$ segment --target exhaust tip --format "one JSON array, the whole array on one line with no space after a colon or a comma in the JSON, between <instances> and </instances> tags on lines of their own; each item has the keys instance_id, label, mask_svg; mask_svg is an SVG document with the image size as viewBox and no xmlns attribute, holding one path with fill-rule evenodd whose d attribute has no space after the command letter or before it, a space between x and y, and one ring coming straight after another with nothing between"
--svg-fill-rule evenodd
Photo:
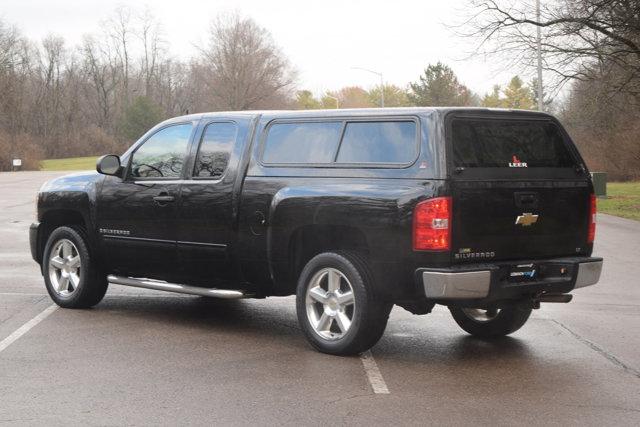
<instances>
[{"instance_id":1,"label":"exhaust tip","mask_svg":"<svg viewBox=\"0 0 640 427\"><path fill-rule=\"evenodd\" d=\"M538 297L537 300L538 302L559 303L568 303L572 301L573 295L571 294L546 294Z\"/></svg>"}]
</instances>

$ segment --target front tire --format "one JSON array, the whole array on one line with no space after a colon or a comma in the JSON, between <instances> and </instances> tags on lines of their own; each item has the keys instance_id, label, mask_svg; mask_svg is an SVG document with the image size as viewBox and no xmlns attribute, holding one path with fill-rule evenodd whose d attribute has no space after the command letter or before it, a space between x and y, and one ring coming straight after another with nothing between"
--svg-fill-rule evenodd
<instances>
[{"instance_id":1,"label":"front tire","mask_svg":"<svg viewBox=\"0 0 640 427\"><path fill-rule=\"evenodd\" d=\"M375 299L373 292L373 283L370 272L365 260L355 253L345 252L326 252L316 256L307 263L299 277L296 298L297 314L300 325L309 343L320 352L336 355L351 355L360 353L371 348L380 339L384 332L392 304Z\"/></svg>"},{"instance_id":2,"label":"front tire","mask_svg":"<svg viewBox=\"0 0 640 427\"><path fill-rule=\"evenodd\" d=\"M87 308L98 304L105 295L108 285L106 275L102 273L92 258L89 249L85 232L80 228L64 226L55 229L50 235L44 250L42 270L45 281L46 288L53 301L58 305L65 308Z\"/></svg>"},{"instance_id":3,"label":"front tire","mask_svg":"<svg viewBox=\"0 0 640 427\"><path fill-rule=\"evenodd\" d=\"M493 338L505 336L514 332L521 328L529 318L533 308L521 304L497 309L480 309L470 308L448 307L456 323L465 331L474 336L485 338Z\"/></svg>"}]
</instances>

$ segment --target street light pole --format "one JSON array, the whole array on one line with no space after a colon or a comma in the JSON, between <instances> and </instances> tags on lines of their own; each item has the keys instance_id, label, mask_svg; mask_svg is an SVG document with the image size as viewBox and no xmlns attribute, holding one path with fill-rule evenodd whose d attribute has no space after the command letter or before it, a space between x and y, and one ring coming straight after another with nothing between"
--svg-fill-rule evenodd
<instances>
[{"instance_id":1,"label":"street light pole","mask_svg":"<svg viewBox=\"0 0 640 427\"><path fill-rule=\"evenodd\" d=\"M542 64L541 41L541 28L539 25L536 27L537 33L537 75L538 109L539 111L543 111L544 106L543 101L543 93L542 70ZM540 23L540 0L536 0L536 22Z\"/></svg>"},{"instance_id":2,"label":"street light pole","mask_svg":"<svg viewBox=\"0 0 640 427\"><path fill-rule=\"evenodd\" d=\"M352 67L352 69L355 69L365 71L376 75L380 77L380 87L381 91L380 102L380 107L384 109L384 83L383 74L380 72L375 71L360 67Z\"/></svg>"},{"instance_id":3,"label":"street light pole","mask_svg":"<svg viewBox=\"0 0 640 427\"><path fill-rule=\"evenodd\" d=\"M380 73L380 80L381 98L381 108L384 108L384 82L382 73Z\"/></svg>"},{"instance_id":4,"label":"street light pole","mask_svg":"<svg viewBox=\"0 0 640 427\"><path fill-rule=\"evenodd\" d=\"M339 109L339 99L330 95L326 94L324 96L331 99L335 100L336 105L336 109Z\"/></svg>"}]
</instances>

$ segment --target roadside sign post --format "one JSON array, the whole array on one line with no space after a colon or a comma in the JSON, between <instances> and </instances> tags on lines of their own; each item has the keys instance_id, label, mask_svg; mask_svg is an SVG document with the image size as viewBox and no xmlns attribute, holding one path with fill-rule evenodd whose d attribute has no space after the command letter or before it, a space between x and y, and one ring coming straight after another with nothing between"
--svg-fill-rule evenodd
<instances>
[{"instance_id":1,"label":"roadside sign post","mask_svg":"<svg viewBox=\"0 0 640 427\"><path fill-rule=\"evenodd\" d=\"M12 171L19 171L22 165L22 160L20 159L13 159L12 162Z\"/></svg>"}]
</instances>

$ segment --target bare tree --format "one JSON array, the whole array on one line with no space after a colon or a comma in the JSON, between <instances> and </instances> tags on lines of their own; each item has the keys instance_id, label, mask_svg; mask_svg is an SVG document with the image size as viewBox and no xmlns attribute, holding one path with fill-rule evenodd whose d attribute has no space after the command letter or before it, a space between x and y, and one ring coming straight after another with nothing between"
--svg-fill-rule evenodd
<instances>
[{"instance_id":1,"label":"bare tree","mask_svg":"<svg viewBox=\"0 0 640 427\"><path fill-rule=\"evenodd\" d=\"M64 75L65 69L65 54L64 39L54 36L48 36L42 41L41 50L38 54L38 63L37 76L34 80L36 93L38 110L33 116L36 127L34 133L46 140L50 138L56 143L61 132L60 116L65 88ZM48 144L45 148L46 155L53 155L56 144Z\"/></svg>"},{"instance_id":2,"label":"bare tree","mask_svg":"<svg viewBox=\"0 0 640 427\"><path fill-rule=\"evenodd\" d=\"M564 104L561 113L563 122L576 142L580 145L581 152L592 170L607 171L611 180L636 180L640 179L640 126L638 109L633 107L632 95L621 93L616 97L610 97L610 89L606 81L577 81L572 86L570 95Z\"/></svg>"},{"instance_id":3,"label":"bare tree","mask_svg":"<svg viewBox=\"0 0 640 427\"><path fill-rule=\"evenodd\" d=\"M192 74L188 65L176 60L169 59L165 59L158 64L154 80L154 97L158 103L163 107L167 115L172 116L186 114L190 112L196 112L193 108L195 97L201 92L193 83ZM206 110L205 105L199 111Z\"/></svg>"},{"instance_id":4,"label":"bare tree","mask_svg":"<svg viewBox=\"0 0 640 427\"><path fill-rule=\"evenodd\" d=\"M495 0L470 0L472 14L461 27L462 34L478 38L478 52L496 54L508 59L507 65L517 65L534 66L536 55L536 28L540 27L543 32L542 43L543 67L553 78L557 88L569 81L586 81L607 78L612 81L611 89L640 94L640 0L556 0L543 2L539 21L536 17L534 1Z\"/></svg>"},{"instance_id":5,"label":"bare tree","mask_svg":"<svg viewBox=\"0 0 640 427\"><path fill-rule=\"evenodd\" d=\"M149 9L147 9L139 16L138 23L139 27L137 35L142 45L142 54L140 67L140 71L144 86L144 95L148 97L152 95L153 85L153 80L158 78L160 63L165 52L164 45L165 43L161 36L162 30L159 23L151 13Z\"/></svg>"},{"instance_id":6,"label":"bare tree","mask_svg":"<svg viewBox=\"0 0 640 427\"><path fill-rule=\"evenodd\" d=\"M23 58L20 54L24 43L23 39L16 28L8 25L1 21L0 22L0 72L4 74L9 71L13 70L21 64Z\"/></svg>"},{"instance_id":7,"label":"bare tree","mask_svg":"<svg viewBox=\"0 0 640 427\"><path fill-rule=\"evenodd\" d=\"M86 97L90 105L94 110L96 116L95 123L102 128L109 128L113 123L112 118L114 106L114 92L119 80L119 71L117 66L113 60L113 55L108 45L99 43L92 37L86 37L84 41L82 52L84 59L84 71L88 81L87 87L88 93Z\"/></svg>"},{"instance_id":8,"label":"bare tree","mask_svg":"<svg viewBox=\"0 0 640 427\"><path fill-rule=\"evenodd\" d=\"M10 158L18 154L27 148L22 136L29 128L29 101L32 91L30 85L32 74L32 46L20 33L17 29L0 21L0 155L0 170L6 169L10 164Z\"/></svg>"},{"instance_id":9,"label":"bare tree","mask_svg":"<svg viewBox=\"0 0 640 427\"><path fill-rule=\"evenodd\" d=\"M208 44L201 49L201 58L192 66L198 80L204 83L211 97L211 105L217 109L242 110L256 108L269 108L278 107L284 104L295 79L295 75L287 59L275 44L268 31L260 27L251 19L235 14L219 16L211 25Z\"/></svg>"},{"instance_id":10,"label":"bare tree","mask_svg":"<svg viewBox=\"0 0 640 427\"><path fill-rule=\"evenodd\" d=\"M105 30L111 42L115 57L119 62L119 70L121 74L122 90L121 96L125 107L129 104L129 98L130 94L129 89L131 61L131 38L133 34L132 25L132 10L126 6L122 5L117 7L112 17L104 23Z\"/></svg>"}]
</instances>

